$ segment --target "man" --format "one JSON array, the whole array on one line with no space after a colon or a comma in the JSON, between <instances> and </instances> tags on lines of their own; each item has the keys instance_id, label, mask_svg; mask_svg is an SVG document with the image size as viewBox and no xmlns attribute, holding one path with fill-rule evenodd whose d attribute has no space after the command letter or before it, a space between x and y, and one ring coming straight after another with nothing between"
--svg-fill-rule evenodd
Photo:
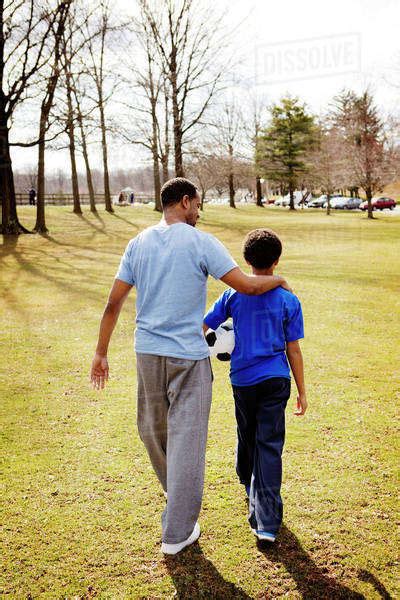
<instances>
[{"instance_id":1,"label":"man","mask_svg":"<svg viewBox=\"0 0 400 600\"><path fill-rule=\"evenodd\" d=\"M287 287L285 280L279 276L253 277L242 272L222 244L213 236L195 229L201 202L197 188L183 177L167 181L160 192L164 215L160 223L144 230L129 242L123 256L101 321L98 344L92 364L91 379L95 388L102 389L108 378L107 352L110 339L123 303L133 285L137 287L135 347L137 358L138 392L137 418L138 430L167 499L167 504L162 516L162 553L175 554L196 540L201 533L197 520L200 510L203 491L206 441L211 397L212 375L208 348L201 330L206 300L206 282L209 274L240 292L247 294L261 294L280 285Z\"/></svg>"},{"instance_id":2,"label":"man","mask_svg":"<svg viewBox=\"0 0 400 600\"><path fill-rule=\"evenodd\" d=\"M29 205L35 205L36 194L36 190L33 188L32 187L29 191Z\"/></svg>"}]
</instances>

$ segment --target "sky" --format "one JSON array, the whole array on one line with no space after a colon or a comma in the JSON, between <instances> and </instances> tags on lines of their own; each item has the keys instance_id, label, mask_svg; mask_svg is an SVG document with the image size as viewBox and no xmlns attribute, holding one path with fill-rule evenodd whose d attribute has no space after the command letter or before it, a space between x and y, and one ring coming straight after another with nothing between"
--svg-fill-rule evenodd
<instances>
[{"instance_id":1,"label":"sky","mask_svg":"<svg viewBox=\"0 0 400 600\"><path fill-rule=\"evenodd\" d=\"M370 86L383 113L400 111L400 0L336 0L330 3L319 0L274 0L251 0L246 2L238 0L214 0L213 6L224 15L224 24L232 39L233 53L235 57L234 80L235 96L244 99L250 87L269 103L274 102L287 93L300 97L314 113L318 114L325 110L333 97L343 88L351 88L357 91ZM124 147L113 143L110 161L110 168L131 168L146 162L147 156L138 153L134 146ZM14 148L12 154L14 167L19 170L36 161L36 150ZM52 170L64 167L68 158L65 151L49 152L49 163ZM134 4L133 0L114 0L122 12L130 13ZM100 168L102 159L99 152L93 156L93 165Z\"/></svg>"}]
</instances>

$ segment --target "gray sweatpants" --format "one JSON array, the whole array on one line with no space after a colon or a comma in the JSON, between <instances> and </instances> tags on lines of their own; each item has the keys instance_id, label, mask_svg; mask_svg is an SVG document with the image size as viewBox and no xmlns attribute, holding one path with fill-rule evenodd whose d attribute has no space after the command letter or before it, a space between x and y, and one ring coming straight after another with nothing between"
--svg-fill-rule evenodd
<instances>
[{"instance_id":1,"label":"gray sweatpants","mask_svg":"<svg viewBox=\"0 0 400 600\"><path fill-rule=\"evenodd\" d=\"M138 393L137 422L140 437L147 449L152 465L163 488L168 494L167 504L162 516L162 536L163 542L172 544L181 542L188 538L192 532L200 511L203 491L207 433L212 391L212 372L209 358L193 360L144 354L137 354Z\"/></svg>"}]
</instances>

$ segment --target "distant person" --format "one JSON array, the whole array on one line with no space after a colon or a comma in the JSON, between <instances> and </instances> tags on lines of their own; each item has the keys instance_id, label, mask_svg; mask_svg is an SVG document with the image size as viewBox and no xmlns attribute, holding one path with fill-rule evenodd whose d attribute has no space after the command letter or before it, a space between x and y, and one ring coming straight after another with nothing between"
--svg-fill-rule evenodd
<instances>
[{"instance_id":1,"label":"distant person","mask_svg":"<svg viewBox=\"0 0 400 600\"><path fill-rule=\"evenodd\" d=\"M28 196L29 194L29 205L33 205L34 206L36 202L35 203L36 197L36 190L32 187L29 191Z\"/></svg>"},{"instance_id":2,"label":"distant person","mask_svg":"<svg viewBox=\"0 0 400 600\"><path fill-rule=\"evenodd\" d=\"M135 196L134 192L131 192L130 195L130 204L134 204L135 200Z\"/></svg>"},{"instance_id":3,"label":"distant person","mask_svg":"<svg viewBox=\"0 0 400 600\"><path fill-rule=\"evenodd\" d=\"M307 407L302 355L298 340L304 337L302 310L298 297L280 286L257 296L249 296L232 289L226 290L218 299L204 318L204 331L210 328L214 330L231 316L235 335L235 346L231 356L230 377L234 396L238 438L236 471L249 499L249 521L252 531L259 539L274 542L282 522L283 506L280 492L282 477L282 453L285 435L285 410L291 387L289 363L296 382L298 394L296 415L304 415ZM244 243L244 258L251 267L254 277L272 276L281 254L282 246L278 236L268 229L256 229L248 234Z\"/></svg>"},{"instance_id":4,"label":"distant person","mask_svg":"<svg viewBox=\"0 0 400 600\"><path fill-rule=\"evenodd\" d=\"M118 203L121 204L124 202L124 195L122 191L121 191L118 198Z\"/></svg>"},{"instance_id":5,"label":"distant person","mask_svg":"<svg viewBox=\"0 0 400 600\"><path fill-rule=\"evenodd\" d=\"M201 529L197 521L202 501L207 433L211 399L212 377L208 346L201 329L205 307L207 279L209 275L244 293L261 294L280 285L287 285L283 278L271 275L254 277L244 274L222 244L212 235L196 229L201 201L198 190L191 182L183 178L175 178L166 182L161 191L163 217L157 225L149 227L130 240L123 256L102 318L96 352L92 362L91 381L96 389L102 389L107 381L109 368L107 358L109 342L123 304L133 286L137 289L135 343L138 387L137 410L137 423L140 436L148 452L152 465L167 498L167 504L162 516L162 553L175 554L198 539Z\"/></svg>"}]
</instances>

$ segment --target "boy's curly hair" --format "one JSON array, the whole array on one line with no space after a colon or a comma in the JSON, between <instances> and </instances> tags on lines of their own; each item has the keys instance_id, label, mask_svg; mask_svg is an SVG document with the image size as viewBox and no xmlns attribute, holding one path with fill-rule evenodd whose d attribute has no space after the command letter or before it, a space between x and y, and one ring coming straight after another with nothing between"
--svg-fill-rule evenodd
<instances>
[{"instance_id":1,"label":"boy's curly hair","mask_svg":"<svg viewBox=\"0 0 400 600\"><path fill-rule=\"evenodd\" d=\"M279 238L272 230L261 228L260 229L256 229L248 233L244 241L243 248L243 255L246 261L252 266L258 269L267 269L279 258L282 252L282 244Z\"/></svg>"}]
</instances>

